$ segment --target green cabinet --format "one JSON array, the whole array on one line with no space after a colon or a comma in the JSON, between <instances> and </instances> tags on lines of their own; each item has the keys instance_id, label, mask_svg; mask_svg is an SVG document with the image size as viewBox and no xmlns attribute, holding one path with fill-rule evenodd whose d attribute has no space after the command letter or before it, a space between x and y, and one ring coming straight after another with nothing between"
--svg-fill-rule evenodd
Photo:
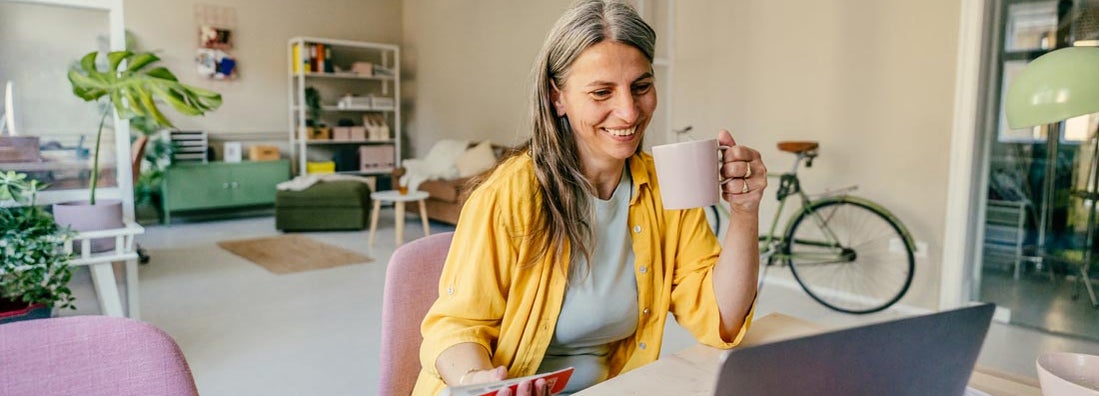
<instances>
[{"instance_id":1,"label":"green cabinet","mask_svg":"<svg viewBox=\"0 0 1099 396\"><path fill-rule=\"evenodd\" d=\"M229 163L221 162L176 164L166 169L162 184L162 201L163 223L170 224L171 212L262 205L271 205L275 202L276 185L290 178L289 160Z\"/></svg>"}]
</instances>

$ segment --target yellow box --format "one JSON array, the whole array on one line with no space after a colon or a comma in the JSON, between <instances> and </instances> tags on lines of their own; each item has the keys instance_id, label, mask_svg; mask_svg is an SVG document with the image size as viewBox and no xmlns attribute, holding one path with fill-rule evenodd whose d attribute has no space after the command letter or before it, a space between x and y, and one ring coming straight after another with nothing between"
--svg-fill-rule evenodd
<instances>
[{"instance_id":1,"label":"yellow box","mask_svg":"<svg viewBox=\"0 0 1099 396\"><path fill-rule=\"evenodd\" d=\"M335 161L330 161L318 162L308 161L306 165L307 173L312 174L326 174L335 172Z\"/></svg>"}]
</instances>

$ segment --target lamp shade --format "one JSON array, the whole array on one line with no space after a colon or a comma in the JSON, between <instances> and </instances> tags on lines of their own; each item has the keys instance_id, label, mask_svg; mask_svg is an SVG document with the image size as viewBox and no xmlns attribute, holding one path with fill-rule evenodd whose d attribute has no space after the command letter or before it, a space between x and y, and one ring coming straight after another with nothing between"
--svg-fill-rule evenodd
<instances>
[{"instance_id":1,"label":"lamp shade","mask_svg":"<svg viewBox=\"0 0 1099 396\"><path fill-rule=\"evenodd\" d=\"M1007 92L1005 107L1008 124L1014 129L1058 122L1077 116L1099 112L1099 47L1072 47L1053 51L1035 59L1017 76Z\"/></svg>"}]
</instances>

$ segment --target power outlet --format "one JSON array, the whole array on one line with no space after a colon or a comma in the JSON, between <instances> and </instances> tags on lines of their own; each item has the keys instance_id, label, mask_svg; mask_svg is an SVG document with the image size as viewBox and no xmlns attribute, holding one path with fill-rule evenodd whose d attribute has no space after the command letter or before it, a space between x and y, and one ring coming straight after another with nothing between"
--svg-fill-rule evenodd
<instances>
[{"instance_id":1,"label":"power outlet","mask_svg":"<svg viewBox=\"0 0 1099 396\"><path fill-rule=\"evenodd\" d=\"M889 241L889 252L894 253L904 253L905 247L903 240L899 238L891 238ZM928 246L926 242L917 240L916 243L916 250L914 253L915 258L927 258Z\"/></svg>"}]
</instances>

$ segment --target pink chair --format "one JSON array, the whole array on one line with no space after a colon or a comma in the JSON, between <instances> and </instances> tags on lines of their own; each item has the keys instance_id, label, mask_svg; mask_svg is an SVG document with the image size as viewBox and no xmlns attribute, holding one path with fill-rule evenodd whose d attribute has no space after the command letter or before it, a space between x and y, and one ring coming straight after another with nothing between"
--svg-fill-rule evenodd
<instances>
[{"instance_id":1,"label":"pink chair","mask_svg":"<svg viewBox=\"0 0 1099 396\"><path fill-rule=\"evenodd\" d=\"M198 394L191 372L180 349L170 336L149 324L125 318L98 316L75 316L71 317L30 320L0 325L0 395L10 396L37 395L151 395L191 396Z\"/></svg>"},{"instance_id":2,"label":"pink chair","mask_svg":"<svg viewBox=\"0 0 1099 396\"><path fill-rule=\"evenodd\" d=\"M412 393L420 368L419 349L423 340L420 331L421 322L438 295L438 282L450 245L453 233L449 232L429 236L404 244L394 253L389 261L384 289L380 361L381 373L379 394L383 396L406 396Z\"/></svg>"}]
</instances>

